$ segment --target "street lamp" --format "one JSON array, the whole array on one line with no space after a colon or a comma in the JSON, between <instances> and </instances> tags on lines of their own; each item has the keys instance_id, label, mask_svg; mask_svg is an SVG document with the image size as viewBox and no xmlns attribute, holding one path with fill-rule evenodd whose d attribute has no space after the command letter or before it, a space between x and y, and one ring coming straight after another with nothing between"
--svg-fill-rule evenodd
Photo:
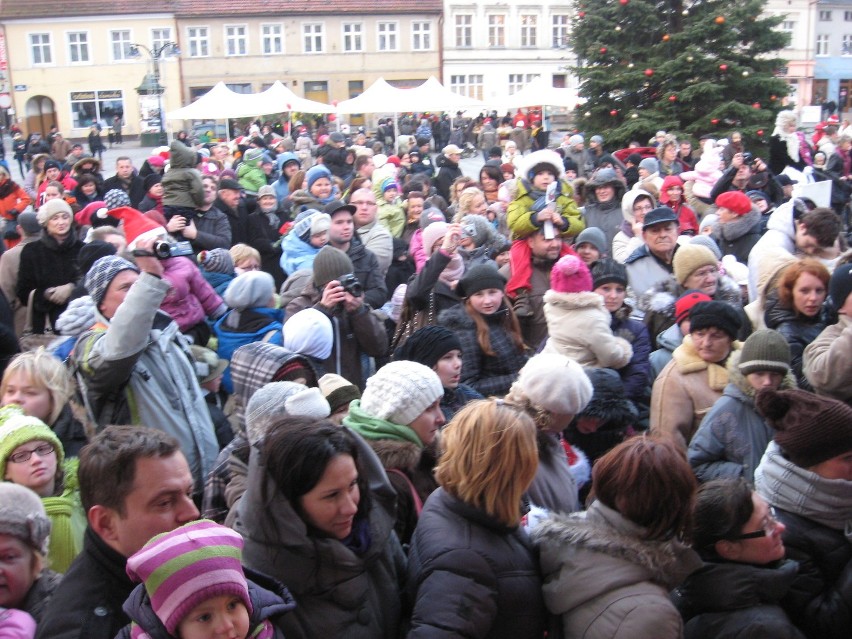
<instances>
[{"instance_id":1,"label":"street lamp","mask_svg":"<svg viewBox=\"0 0 852 639\"><path fill-rule=\"evenodd\" d=\"M152 72L146 73L142 83L136 90L139 95L147 96L156 95L158 104L159 134L158 142L162 147L168 144L162 100L165 87L160 84L160 59L170 55L180 55L181 52L177 43L170 41L157 46L150 48L142 44L130 44L129 55L135 58L141 57L140 50L144 50L148 55L152 63Z\"/></svg>"}]
</instances>

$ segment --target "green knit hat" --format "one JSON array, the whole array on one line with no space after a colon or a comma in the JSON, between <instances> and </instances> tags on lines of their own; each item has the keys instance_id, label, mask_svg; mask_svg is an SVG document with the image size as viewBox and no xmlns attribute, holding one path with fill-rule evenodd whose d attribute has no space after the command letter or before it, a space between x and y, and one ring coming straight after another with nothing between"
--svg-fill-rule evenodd
<instances>
[{"instance_id":1,"label":"green knit hat","mask_svg":"<svg viewBox=\"0 0 852 639\"><path fill-rule=\"evenodd\" d=\"M7 461L9 457L18 446L33 441L45 441L50 443L54 446L57 458L57 467L61 467L64 460L64 450L61 442L54 432L43 422L35 417L27 416L19 406L13 404L0 408L0 481L5 478Z\"/></svg>"},{"instance_id":2,"label":"green knit hat","mask_svg":"<svg viewBox=\"0 0 852 639\"><path fill-rule=\"evenodd\" d=\"M741 373L746 376L755 372L770 371L785 374L790 370L791 356L790 348L785 338L775 330L767 329L761 329L751 334L745 342L741 350L740 360L738 367Z\"/></svg>"}]
</instances>

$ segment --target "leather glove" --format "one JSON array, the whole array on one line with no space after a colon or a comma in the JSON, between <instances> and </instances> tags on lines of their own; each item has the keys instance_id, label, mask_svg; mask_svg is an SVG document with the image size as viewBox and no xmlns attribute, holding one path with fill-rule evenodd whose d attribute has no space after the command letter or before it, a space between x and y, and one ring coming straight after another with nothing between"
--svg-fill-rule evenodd
<instances>
[{"instance_id":1,"label":"leather glove","mask_svg":"<svg viewBox=\"0 0 852 639\"><path fill-rule=\"evenodd\" d=\"M46 290L45 297L52 303L58 305L63 305L67 300L74 288L74 283L68 283L66 284L51 288Z\"/></svg>"}]
</instances>

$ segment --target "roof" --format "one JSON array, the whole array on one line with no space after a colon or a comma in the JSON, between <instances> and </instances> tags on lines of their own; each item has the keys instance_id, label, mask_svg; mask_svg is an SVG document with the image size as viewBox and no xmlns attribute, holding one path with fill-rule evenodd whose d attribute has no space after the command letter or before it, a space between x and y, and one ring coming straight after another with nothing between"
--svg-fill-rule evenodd
<instances>
[{"instance_id":1,"label":"roof","mask_svg":"<svg viewBox=\"0 0 852 639\"><path fill-rule=\"evenodd\" d=\"M143 3L138 0L76 0L72 3L58 3L54 0L0 0L0 19L54 18L84 16L139 15L162 13L173 14L178 18L219 17L235 15L246 16L257 16L272 15L285 18L288 14L306 15L352 13L359 14L440 13L442 9L442 0L394 0L379 3L374 0L329 0L325 2L298 0L219 0L213 4L208 0L147 0Z\"/></svg>"}]
</instances>

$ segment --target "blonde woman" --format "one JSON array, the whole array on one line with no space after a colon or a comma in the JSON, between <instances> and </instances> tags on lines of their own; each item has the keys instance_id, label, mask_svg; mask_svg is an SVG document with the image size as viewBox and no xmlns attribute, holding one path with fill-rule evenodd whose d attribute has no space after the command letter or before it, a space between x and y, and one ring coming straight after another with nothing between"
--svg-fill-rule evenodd
<instances>
[{"instance_id":1,"label":"blonde woman","mask_svg":"<svg viewBox=\"0 0 852 639\"><path fill-rule=\"evenodd\" d=\"M538 463L535 425L530 417L501 400L491 399L473 402L462 409L443 431L443 455L435 474L440 487L431 495L425 506L413 538L409 555L408 585L414 606L408 638L446 636L487 638L539 639L543 636L544 618L540 576L528 537L521 525L523 495L535 475Z\"/></svg>"}]
</instances>

